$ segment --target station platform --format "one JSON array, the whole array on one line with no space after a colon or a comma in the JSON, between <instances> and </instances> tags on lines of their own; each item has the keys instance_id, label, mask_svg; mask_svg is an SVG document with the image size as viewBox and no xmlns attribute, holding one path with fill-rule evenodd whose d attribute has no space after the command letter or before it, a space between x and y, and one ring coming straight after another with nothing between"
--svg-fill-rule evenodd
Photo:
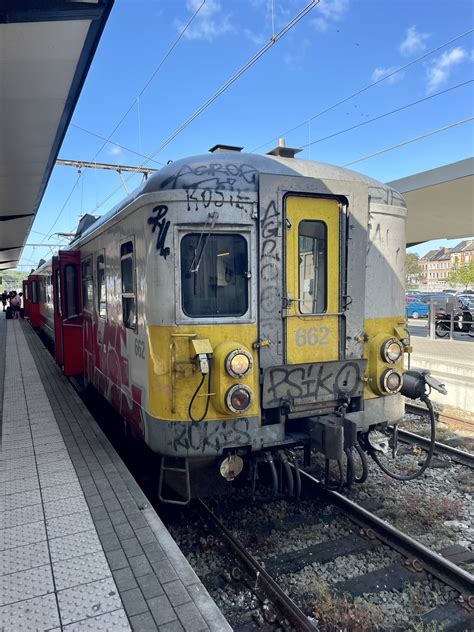
<instances>
[{"instance_id":1,"label":"station platform","mask_svg":"<svg viewBox=\"0 0 474 632\"><path fill-rule=\"evenodd\" d=\"M25 321L0 319L0 514L0 630L7 632L99 630L116 632L120 630L173 632L209 630L222 632L232 630L130 473L37 336Z\"/></svg>"},{"instance_id":2,"label":"station platform","mask_svg":"<svg viewBox=\"0 0 474 632\"><path fill-rule=\"evenodd\" d=\"M448 394L444 395L433 390L431 396L434 401L444 406L451 406L467 412L474 412L474 345L471 340L467 342L455 340L438 339L432 340L428 338L417 337L413 336L411 342L413 349L410 359L410 368L428 369L432 374L445 384Z\"/></svg>"}]
</instances>

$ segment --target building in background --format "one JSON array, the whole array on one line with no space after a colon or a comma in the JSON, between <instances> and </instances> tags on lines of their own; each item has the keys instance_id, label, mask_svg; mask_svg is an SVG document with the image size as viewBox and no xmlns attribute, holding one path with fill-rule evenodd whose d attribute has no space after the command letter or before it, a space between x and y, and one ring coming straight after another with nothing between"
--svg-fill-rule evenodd
<instances>
[{"instance_id":1,"label":"building in background","mask_svg":"<svg viewBox=\"0 0 474 632\"><path fill-rule=\"evenodd\" d=\"M447 288L456 287L449 280L449 276L454 268L468 265L474 261L474 240L464 240L451 249L444 247L429 251L419 260L420 270L420 289L426 291L441 290Z\"/></svg>"}]
</instances>

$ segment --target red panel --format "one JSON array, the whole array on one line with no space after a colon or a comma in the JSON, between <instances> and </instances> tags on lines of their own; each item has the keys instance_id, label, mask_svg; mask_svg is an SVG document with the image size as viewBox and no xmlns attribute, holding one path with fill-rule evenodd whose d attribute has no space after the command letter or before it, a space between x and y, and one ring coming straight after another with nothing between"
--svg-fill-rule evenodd
<instances>
[{"instance_id":1,"label":"red panel","mask_svg":"<svg viewBox=\"0 0 474 632\"><path fill-rule=\"evenodd\" d=\"M28 278L30 293L30 319L32 327L36 329L40 328L41 322L40 310L39 297L39 275L30 275Z\"/></svg>"},{"instance_id":2,"label":"red panel","mask_svg":"<svg viewBox=\"0 0 474 632\"><path fill-rule=\"evenodd\" d=\"M60 258L59 256L54 256L52 260L53 292L54 316L55 360L61 367L63 364L63 331L62 322L63 304L62 297L63 291L62 284Z\"/></svg>"},{"instance_id":3,"label":"red panel","mask_svg":"<svg viewBox=\"0 0 474 632\"><path fill-rule=\"evenodd\" d=\"M30 285L29 280L23 280L23 298L24 318L31 318L31 310L30 289Z\"/></svg>"},{"instance_id":4,"label":"red panel","mask_svg":"<svg viewBox=\"0 0 474 632\"><path fill-rule=\"evenodd\" d=\"M80 268L80 251L59 251L59 258L61 273L61 322L62 360L63 370L66 376L78 375L84 372L83 335L83 323Z\"/></svg>"}]
</instances>

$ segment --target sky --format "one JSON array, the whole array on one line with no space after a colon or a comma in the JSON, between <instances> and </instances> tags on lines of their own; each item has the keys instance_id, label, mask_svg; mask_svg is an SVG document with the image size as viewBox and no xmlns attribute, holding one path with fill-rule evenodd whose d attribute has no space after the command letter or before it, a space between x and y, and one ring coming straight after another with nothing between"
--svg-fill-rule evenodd
<instances>
[{"instance_id":1,"label":"sky","mask_svg":"<svg viewBox=\"0 0 474 632\"><path fill-rule=\"evenodd\" d=\"M183 30L203 0L116 0L58 157L62 158L158 168L170 161L205 152L216 143L244 146L244 150L263 154L277 145L279 136L285 138L287 146L304 148L298 157L341 165L473 116L474 37L472 32L419 61L419 57L473 28L473 2L464 0L323 0L249 69L234 84L160 152L155 151L239 69L308 4L308 0L207 0L183 34ZM53 233L74 231L82 213L102 215L127 195L117 172L55 166L27 243L66 244ZM349 166L384 183L472 156L474 126L472 121ZM50 258L49 247L28 245L23 251L20 270L35 266L40 258ZM411 62L415 63L334 108L340 101ZM126 187L131 190L140 185L141 175L127 176ZM432 242L410 249L422 255L434 246ZM403 107L400 111L370 123L373 118ZM347 128L367 122L362 126L346 132Z\"/></svg>"}]
</instances>

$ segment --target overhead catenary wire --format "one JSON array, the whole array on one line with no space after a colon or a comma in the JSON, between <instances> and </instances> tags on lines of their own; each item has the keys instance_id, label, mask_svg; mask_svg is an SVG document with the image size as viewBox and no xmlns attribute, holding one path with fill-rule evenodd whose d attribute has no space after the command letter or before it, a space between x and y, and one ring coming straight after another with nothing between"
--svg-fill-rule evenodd
<instances>
[{"instance_id":1,"label":"overhead catenary wire","mask_svg":"<svg viewBox=\"0 0 474 632\"><path fill-rule=\"evenodd\" d=\"M343 129L300 146L302 149L335 137L366 125L419 104L427 101L431 99L457 89L468 85L474 82L474 80L471 79L428 96L406 104L388 112L384 113L373 118Z\"/></svg>"},{"instance_id":2,"label":"overhead catenary wire","mask_svg":"<svg viewBox=\"0 0 474 632\"><path fill-rule=\"evenodd\" d=\"M272 35L268 43L263 46L256 54L237 71L201 106L181 125L164 141L155 149L145 161L140 164L140 168L149 162L168 145L218 98L249 69L280 39L289 31L310 11L318 4L320 0L312 0L291 20L276 35ZM99 208L112 198L122 187L118 187L94 208Z\"/></svg>"},{"instance_id":3,"label":"overhead catenary wire","mask_svg":"<svg viewBox=\"0 0 474 632\"><path fill-rule=\"evenodd\" d=\"M340 100L301 122L293 127L288 129L276 136L251 150L252 153L258 151L267 145L274 142L279 138L288 134L308 124L315 119L331 111L366 91L385 81L435 53L442 49L474 32L474 29L470 29L434 48L413 60L378 79L366 85Z\"/></svg>"},{"instance_id":4,"label":"overhead catenary wire","mask_svg":"<svg viewBox=\"0 0 474 632\"><path fill-rule=\"evenodd\" d=\"M436 129L421 135L386 148L344 164L341 166L346 167L393 150L408 144L421 140L425 138L444 131L469 122L474 120L474 117L470 117L448 125L441 128Z\"/></svg>"},{"instance_id":5,"label":"overhead catenary wire","mask_svg":"<svg viewBox=\"0 0 474 632\"><path fill-rule=\"evenodd\" d=\"M271 36L269 41L248 61L239 69L203 104L181 125L164 141L151 154L147 161L151 160L169 144L217 99L263 56L270 48L288 32L310 11L318 4L320 0L313 0L308 4L275 35Z\"/></svg>"},{"instance_id":6,"label":"overhead catenary wire","mask_svg":"<svg viewBox=\"0 0 474 632\"><path fill-rule=\"evenodd\" d=\"M103 139L105 141L99 149L94 155L93 162L106 145L111 142L110 139L117 130L133 108L136 103L138 98L141 97L172 52L203 7L207 0L203 0L199 6L188 21L151 75L140 92L137 98L134 99L127 110L121 118L107 138L102 137L98 134L85 129L79 125L71 124L73 126L85 132ZM58 221L74 191L80 179L78 179L69 194L63 206L57 216L49 232L50 233ZM110 143L145 158L145 156L124 146L117 143ZM161 165L162 163L154 161Z\"/></svg>"},{"instance_id":7,"label":"overhead catenary wire","mask_svg":"<svg viewBox=\"0 0 474 632\"><path fill-rule=\"evenodd\" d=\"M81 173L80 169L76 180L71 190L59 212L50 228L49 229L46 234L50 237L51 237L52 229L54 228L66 207L79 182L82 175L82 171Z\"/></svg>"},{"instance_id":8,"label":"overhead catenary wire","mask_svg":"<svg viewBox=\"0 0 474 632\"><path fill-rule=\"evenodd\" d=\"M146 154L141 153L115 141L113 141L106 137L97 133L87 129L77 124L71 123L69 127L73 127L98 138L105 141L109 144L122 149L128 152L136 155L142 158L147 158ZM155 162L161 166L165 164L159 161L152 160L152 162Z\"/></svg>"},{"instance_id":9,"label":"overhead catenary wire","mask_svg":"<svg viewBox=\"0 0 474 632\"><path fill-rule=\"evenodd\" d=\"M142 96L173 51L203 7L207 0L203 0L181 31L155 69L137 96L133 100L128 108L107 138L106 141L95 154L92 161L99 155L114 134L137 103L137 100Z\"/></svg>"}]
</instances>

